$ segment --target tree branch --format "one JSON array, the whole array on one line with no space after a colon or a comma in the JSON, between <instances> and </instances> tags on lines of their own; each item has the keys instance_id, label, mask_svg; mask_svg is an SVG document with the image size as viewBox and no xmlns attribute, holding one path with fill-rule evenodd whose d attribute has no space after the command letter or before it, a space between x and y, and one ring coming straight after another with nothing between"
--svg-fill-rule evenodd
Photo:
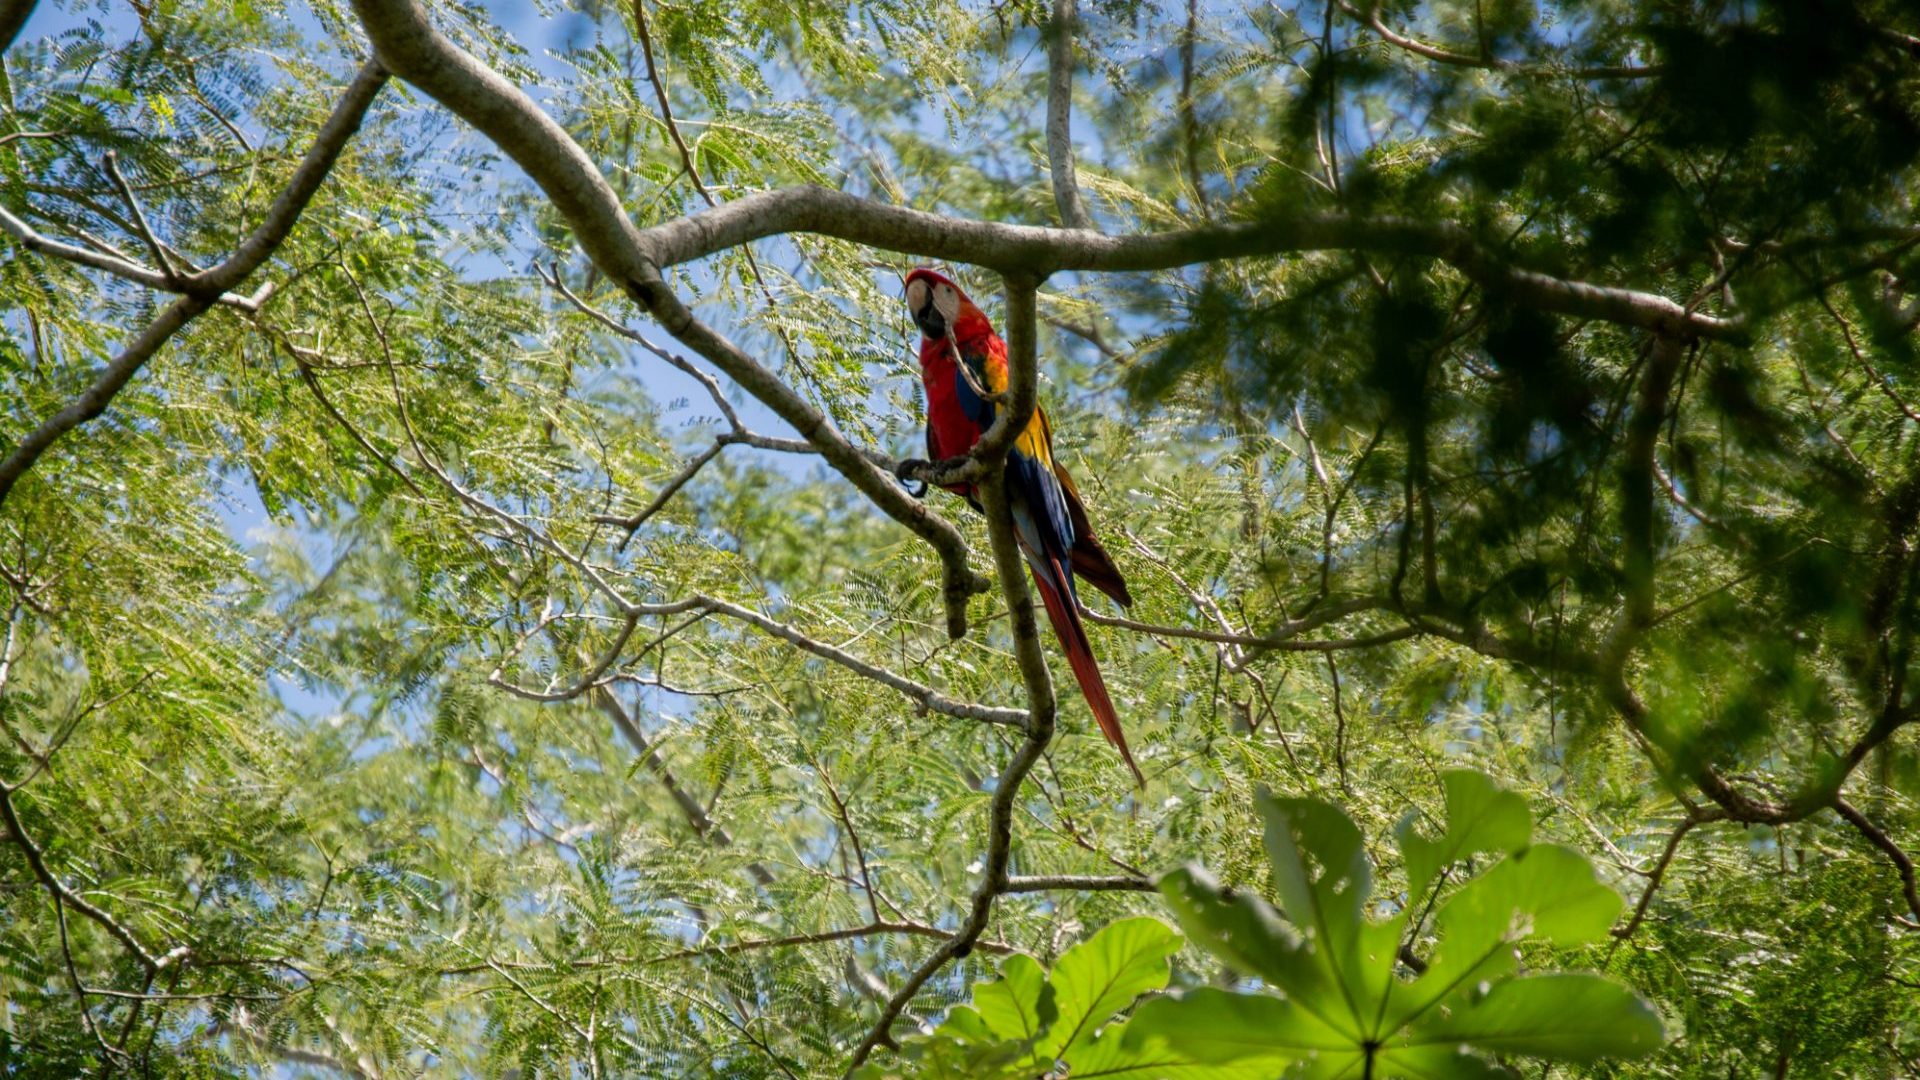
<instances>
[{"instance_id":1,"label":"tree branch","mask_svg":"<svg viewBox=\"0 0 1920 1080\"><path fill-rule=\"evenodd\" d=\"M1157 233L1121 236L961 219L883 204L817 186L801 186L751 194L708 211L656 225L633 235L641 250L661 268L696 259L754 239L787 232L811 232L881 249L1042 277L1064 270L1131 272L1165 269L1206 261L1333 250L1362 251L1430 257L1444 261L1484 287L1502 292L1507 299L1548 311L1688 337L1742 341L1748 331L1743 318L1704 315L1658 294L1564 279L1515 267L1460 226L1386 216L1359 219L1344 213L1301 214Z\"/></svg>"},{"instance_id":2,"label":"tree branch","mask_svg":"<svg viewBox=\"0 0 1920 1080\"><path fill-rule=\"evenodd\" d=\"M702 806L682 785L651 744L631 715L609 690L600 687L593 692L592 700L639 756L642 762L664 786L697 836L719 847L729 847L734 842L727 830L712 820ZM773 874L758 860L748 864L749 872L761 886L773 883Z\"/></svg>"},{"instance_id":3,"label":"tree branch","mask_svg":"<svg viewBox=\"0 0 1920 1080\"><path fill-rule=\"evenodd\" d=\"M878 920L862 926L810 933L694 947L650 957L621 957L573 961L565 966L577 971L605 967L633 967L780 948L826 943L885 934L899 934L943 939L952 937L948 931L919 922ZM549 971L557 966L551 963L524 963L509 961L493 961L440 969L437 973L443 977L476 974L499 969ZM1008 955L1015 951L1011 947L983 941L976 946L983 954Z\"/></svg>"},{"instance_id":4,"label":"tree branch","mask_svg":"<svg viewBox=\"0 0 1920 1080\"><path fill-rule=\"evenodd\" d=\"M765 367L692 315L659 274L663 264L632 223L610 185L577 143L521 90L437 33L415 0L354 0L354 6L382 62L479 130L527 172L567 222L592 262L678 339L717 366L747 392L760 400L818 449L823 458L886 513L928 541L942 557L949 636L965 636L967 598L990 587L968 568L966 542L952 525L909 496L893 478L876 467L814 408ZM745 243L745 239L710 249L708 253Z\"/></svg>"},{"instance_id":5,"label":"tree branch","mask_svg":"<svg viewBox=\"0 0 1920 1080\"><path fill-rule=\"evenodd\" d=\"M184 295L172 304L108 364L85 392L26 436L0 463L0 505L4 503L13 486L61 435L103 413L110 402L169 339L259 267L284 240L359 125L388 76L376 61L368 60L347 89L302 162L261 223L224 262L208 270L176 280Z\"/></svg>"},{"instance_id":6,"label":"tree branch","mask_svg":"<svg viewBox=\"0 0 1920 1080\"><path fill-rule=\"evenodd\" d=\"M1836 797L1832 805L1836 812L1875 846L1881 849L1894 864L1902 882L1903 895L1916 920L1920 920L1920 886L1916 882L1916 869L1912 858L1882 830L1844 799Z\"/></svg>"},{"instance_id":7,"label":"tree branch","mask_svg":"<svg viewBox=\"0 0 1920 1080\"><path fill-rule=\"evenodd\" d=\"M8 50L32 14L36 6L36 0L0 0L0 57Z\"/></svg>"},{"instance_id":8,"label":"tree branch","mask_svg":"<svg viewBox=\"0 0 1920 1080\"><path fill-rule=\"evenodd\" d=\"M15 446L0 463L0 505L4 502L17 482L59 438L74 428L101 415L112 400L167 341L211 305L197 297L181 297L171 304L104 368L90 387L58 412L41 423Z\"/></svg>"},{"instance_id":9,"label":"tree branch","mask_svg":"<svg viewBox=\"0 0 1920 1080\"><path fill-rule=\"evenodd\" d=\"M1577 79L1640 79L1658 75L1665 69L1660 65L1644 66L1621 65L1577 68L1563 71L1549 66L1530 66L1490 56L1476 56L1455 52L1399 34L1386 27L1381 19L1377 0L1373 0L1364 13L1343 2L1339 3L1340 9L1363 21L1386 42L1404 51L1447 65L1482 69L1529 77L1547 77L1565 74Z\"/></svg>"},{"instance_id":10,"label":"tree branch","mask_svg":"<svg viewBox=\"0 0 1920 1080\"><path fill-rule=\"evenodd\" d=\"M152 228L138 199L119 170L117 154L110 151L103 157L102 166L129 209L129 217L137 234L153 257L169 290L178 291L180 280L179 272L173 265L166 248Z\"/></svg>"},{"instance_id":11,"label":"tree branch","mask_svg":"<svg viewBox=\"0 0 1920 1080\"><path fill-rule=\"evenodd\" d=\"M1001 891L1008 894L1047 891L1117 891L1156 892L1158 887L1151 879L1129 875L1091 876L1063 875L1010 876Z\"/></svg>"},{"instance_id":12,"label":"tree branch","mask_svg":"<svg viewBox=\"0 0 1920 1080\"><path fill-rule=\"evenodd\" d=\"M1053 738L1057 704L1026 580L1026 568L1015 537L1005 483L1005 456L1012 443L1009 437L979 460L985 473L974 488L984 510L1001 588L1010 612L1015 651L1030 707L1025 737L997 779L989 813L988 842L981 882L973 895L968 915L955 935L933 952L888 1001L871 1029L853 1053L846 1073L850 1076L890 1034L891 1025L922 986L951 960L967 955L986 928L996 898L1006 891L1012 844L1012 819L1022 783ZM1007 281L1007 338L1010 393L993 428L1024 429L1032 417L1037 391L1035 294L1036 280L1010 277ZM975 448L989 443L985 436Z\"/></svg>"},{"instance_id":13,"label":"tree branch","mask_svg":"<svg viewBox=\"0 0 1920 1080\"><path fill-rule=\"evenodd\" d=\"M8 835L25 857L33 873L53 897L57 905L69 907L101 926L133 955L144 971L150 974L156 973L169 963L184 958L185 952L170 952L164 957L155 957L115 918L71 890L54 875L46 863L41 848L31 839L17 813L12 800L14 788L0 784L0 822L6 826Z\"/></svg>"},{"instance_id":14,"label":"tree branch","mask_svg":"<svg viewBox=\"0 0 1920 1080\"><path fill-rule=\"evenodd\" d=\"M1610 931L1615 938L1624 941L1630 938L1644 919L1653 898L1683 839L1696 826L1725 818L1719 811L1709 811L1691 815L1683 820L1670 836L1660 856L1648 876L1648 881L1629 920L1623 925Z\"/></svg>"},{"instance_id":15,"label":"tree branch","mask_svg":"<svg viewBox=\"0 0 1920 1080\"><path fill-rule=\"evenodd\" d=\"M269 1036L252 1025L244 1010L235 1010L233 1020L217 1021L213 1029L235 1035L262 1053L288 1064L325 1069L365 1080L376 1080L378 1073L325 1052L297 1047L275 1042Z\"/></svg>"},{"instance_id":16,"label":"tree branch","mask_svg":"<svg viewBox=\"0 0 1920 1080\"><path fill-rule=\"evenodd\" d=\"M648 963L658 963L709 956L738 954L744 952L830 942L891 933L905 934L946 940L952 936L946 931L923 923L877 920L863 926L829 931L692 948L649 958ZM988 942L977 944L980 951L997 955L1010 955L1014 949Z\"/></svg>"},{"instance_id":17,"label":"tree branch","mask_svg":"<svg viewBox=\"0 0 1920 1080\"><path fill-rule=\"evenodd\" d=\"M102 242L92 241L99 250L78 247L48 238L5 209L0 207L0 230L12 236L28 251L95 269L160 291L179 292L181 282L132 261ZM251 297L224 291L218 298L218 303L252 314L258 311L273 291L272 283L266 283Z\"/></svg>"},{"instance_id":18,"label":"tree branch","mask_svg":"<svg viewBox=\"0 0 1920 1080\"><path fill-rule=\"evenodd\" d=\"M1052 17L1047 29L1049 67L1046 133L1051 182L1062 224L1069 229L1098 230L1083 201L1078 184L1071 135L1072 88L1074 67L1075 0L1053 0Z\"/></svg>"}]
</instances>

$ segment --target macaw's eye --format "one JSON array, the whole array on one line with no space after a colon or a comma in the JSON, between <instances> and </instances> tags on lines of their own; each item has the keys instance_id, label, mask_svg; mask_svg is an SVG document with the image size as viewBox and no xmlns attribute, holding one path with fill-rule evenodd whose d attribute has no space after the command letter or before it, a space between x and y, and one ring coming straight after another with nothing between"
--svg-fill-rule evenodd
<instances>
[{"instance_id":1,"label":"macaw's eye","mask_svg":"<svg viewBox=\"0 0 1920 1080\"><path fill-rule=\"evenodd\" d=\"M957 320L960 310L959 294L951 285L940 284L935 287L933 297L935 306L949 323Z\"/></svg>"},{"instance_id":2,"label":"macaw's eye","mask_svg":"<svg viewBox=\"0 0 1920 1080\"><path fill-rule=\"evenodd\" d=\"M926 307L928 295L928 287L925 281L916 279L907 286L906 299L910 312L918 313Z\"/></svg>"}]
</instances>

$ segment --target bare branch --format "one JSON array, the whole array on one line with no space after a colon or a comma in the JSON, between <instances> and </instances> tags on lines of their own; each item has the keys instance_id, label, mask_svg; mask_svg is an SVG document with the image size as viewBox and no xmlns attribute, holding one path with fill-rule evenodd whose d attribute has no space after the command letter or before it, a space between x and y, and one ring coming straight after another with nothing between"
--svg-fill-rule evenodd
<instances>
[{"instance_id":1,"label":"bare branch","mask_svg":"<svg viewBox=\"0 0 1920 1080\"><path fill-rule=\"evenodd\" d=\"M978 705L953 699L927 686L861 660L835 646L814 639L789 626L750 609L711 597L701 596L695 601L706 610L748 623L765 632L848 669L863 677L896 690L933 712L958 718L1019 727L1029 727L1029 713L1023 710Z\"/></svg>"},{"instance_id":2,"label":"bare branch","mask_svg":"<svg viewBox=\"0 0 1920 1080\"><path fill-rule=\"evenodd\" d=\"M1402 626L1362 637L1300 640L1292 622L1266 635L1259 636L1147 623L1138 620L1083 610L1081 618L1098 624L1157 636L1198 640L1255 649L1289 652L1327 652L1368 648L1406 639L1423 632L1418 626Z\"/></svg>"},{"instance_id":3,"label":"bare branch","mask_svg":"<svg viewBox=\"0 0 1920 1080\"><path fill-rule=\"evenodd\" d=\"M204 271L187 277L182 285L190 295L216 295L240 283L263 264L285 240L336 163L342 151L359 128L377 95L387 82L390 73L375 59L364 62L293 174L262 219L226 260Z\"/></svg>"},{"instance_id":4,"label":"bare branch","mask_svg":"<svg viewBox=\"0 0 1920 1080\"><path fill-rule=\"evenodd\" d=\"M1500 290L1507 299L1549 311L1689 337L1740 341L1748 331L1742 318L1705 315L1658 294L1569 280L1519 268L1460 226L1385 216L1360 219L1344 213L1306 213L1151 234L1122 236L960 219L883 204L817 186L802 186L748 195L714 209L657 225L633 235L641 256L663 267L697 259L753 239L787 232L809 232L908 254L1042 276L1063 270L1147 271L1218 260L1331 250L1345 250L1432 257L1448 263L1484 287Z\"/></svg>"},{"instance_id":5,"label":"bare branch","mask_svg":"<svg viewBox=\"0 0 1920 1080\"><path fill-rule=\"evenodd\" d=\"M868 925L824 932L692 948L648 959L649 964L719 955L731 955L744 952L830 942L893 933L944 939L952 937L947 931L923 923L875 920ZM987 942L978 944L980 951L998 955L1013 953L1011 948Z\"/></svg>"},{"instance_id":6,"label":"bare branch","mask_svg":"<svg viewBox=\"0 0 1920 1080\"><path fill-rule=\"evenodd\" d=\"M1653 897L1661 885L1664 876L1676 853L1681 842L1692 829L1701 824L1721 819L1723 815L1716 811L1692 815L1683 819L1670 836L1659 858L1648 875L1649 879L1631 916L1627 922L1611 931L1614 937L1622 941L1629 940L1644 919Z\"/></svg>"},{"instance_id":7,"label":"bare branch","mask_svg":"<svg viewBox=\"0 0 1920 1080\"><path fill-rule=\"evenodd\" d=\"M694 947L649 957L622 957L574 960L563 966L578 971L604 967L627 968L765 950L835 942L885 934L904 934L945 940L953 936L948 932L920 922L878 920L863 926L810 933ZM460 976L502 969L514 970L551 971L559 965L544 962L495 961L440 969L440 976ZM977 946L981 952L1007 956L1016 950L991 942L981 942Z\"/></svg>"},{"instance_id":8,"label":"bare branch","mask_svg":"<svg viewBox=\"0 0 1920 1080\"><path fill-rule=\"evenodd\" d=\"M503 677L504 666L515 659L533 635L550 629L557 618L551 615L543 617L522 638L519 644L502 657L488 677L487 683L523 699L546 703L553 703L571 700L605 683L606 674L620 658L621 653L637 628L640 614L630 607L620 630L590 671L580 677L572 686L559 690L535 691L511 683Z\"/></svg>"},{"instance_id":9,"label":"bare branch","mask_svg":"<svg viewBox=\"0 0 1920 1080\"><path fill-rule=\"evenodd\" d=\"M165 246L158 238L147 219L143 208L119 169L117 154L110 151L104 156L102 164L110 179L126 203L135 231L152 255L169 290L178 291L181 276L169 257Z\"/></svg>"},{"instance_id":10,"label":"bare branch","mask_svg":"<svg viewBox=\"0 0 1920 1080\"><path fill-rule=\"evenodd\" d=\"M114 917L69 889L48 867L41 848L31 839L17 813L12 800L13 788L0 784L0 822L4 824L13 843L21 850L34 874L53 897L58 905L70 907L102 927L131 953L147 973L154 973L163 969L163 958L155 957ZM169 962L183 958L184 954L168 953Z\"/></svg>"},{"instance_id":11,"label":"bare branch","mask_svg":"<svg viewBox=\"0 0 1920 1080\"><path fill-rule=\"evenodd\" d=\"M1912 858L1886 833L1844 799L1836 798L1833 803L1834 810L1875 846L1881 849L1894 864L1902 882L1903 895L1916 920L1920 920L1920 886L1916 882L1916 869Z\"/></svg>"},{"instance_id":12,"label":"bare branch","mask_svg":"<svg viewBox=\"0 0 1920 1080\"><path fill-rule=\"evenodd\" d=\"M672 477L661 488L649 504L631 516L598 515L594 519L597 523L617 525L624 530L626 537L621 546L625 546L642 525L661 509L733 440L723 434L700 453L692 458Z\"/></svg>"},{"instance_id":13,"label":"bare branch","mask_svg":"<svg viewBox=\"0 0 1920 1080\"><path fill-rule=\"evenodd\" d=\"M893 1023L920 988L952 959L967 955L986 928L996 898L1006 891L1012 844L1012 819L1022 784L1053 738L1057 705L1026 580L1026 566L1017 546L1005 485L1004 457L1011 444L1011 438L1002 440L981 463L985 474L974 488L985 512L997 571L1011 618L1015 651L1030 706L1026 735L996 783L989 814L988 843L981 882L973 895L969 913L956 934L931 954L886 1003L874 1024L851 1057L847 1071L850 1076L889 1035ZM1007 337L1010 392L993 429L1023 430L1033 415L1037 391L1035 287L1033 279L1007 278ZM994 432L990 430L977 447L986 445Z\"/></svg>"},{"instance_id":14,"label":"bare branch","mask_svg":"<svg viewBox=\"0 0 1920 1080\"><path fill-rule=\"evenodd\" d=\"M1151 879L1128 875L1092 876L1060 875L1011 876L1001 891L1008 894L1047 891L1118 891L1157 892L1157 885Z\"/></svg>"},{"instance_id":15,"label":"bare branch","mask_svg":"<svg viewBox=\"0 0 1920 1080\"><path fill-rule=\"evenodd\" d=\"M610 185L575 141L518 88L437 33L414 0L355 0L355 8L383 63L485 133L541 187L597 267L663 324L670 333L721 369L748 393L758 398L818 449L824 459L888 514L932 544L944 562L948 630L951 637L965 636L967 598L989 586L968 569L966 543L955 527L906 494L895 479L875 466L813 407L756 360L692 315L660 275L659 267Z\"/></svg>"},{"instance_id":16,"label":"bare branch","mask_svg":"<svg viewBox=\"0 0 1920 1080\"><path fill-rule=\"evenodd\" d=\"M101 415L112 400L168 340L209 307L208 301L186 295L174 301L104 368L89 388L58 412L41 423L15 446L0 463L0 505L4 502L19 479L32 468L51 445L72 429Z\"/></svg>"},{"instance_id":17,"label":"bare branch","mask_svg":"<svg viewBox=\"0 0 1920 1080\"><path fill-rule=\"evenodd\" d=\"M96 250L73 246L48 238L5 209L0 207L0 230L12 235L26 250L101 271L160 291L178 291L179 283L156 271L133 262L103 242L81 234ZM273 291L271 283L266 283L251 297L224 291L218 298L218 303L249 313L257 312Z\"/></svg>"},{"instance_id":18,"label":"bare branch","mask_svg":"<svg viewBox=\"0 0 1920 1080\"><path fill-rule=\"evenodd\" d=\"M1071 134L1072 90L1074 67L1075 0L1053 0L1052 16L1048 29L1049 71L1046 134L1051 181L1062 224L1068 229L1098 230L1083 201L1077 179Z\"/></svg>"},{"instance_id":19,"label":"bare branch","mask_svg":"<svg viewBox=\"0 0 1920 1080\"><path fill-rule=\"evenodd\" d=\"M684 787L659 755L626 708L604 687L593 692L592 700L639 756L641 761L669 793L696 835L718 847L732 846L732 838L725 828L712 821L705 809ZM774 879L772 873L759 860L748 864L748 871L761 886L770 885Z\"/></svg>"},{"instance_id":20,"label":"bare branch","mask_svg":"<svg viewBox=\"0 0 1920 1080\"><path fill-rule=\"evenodd\" d=\"M289 1064L327 1069L364 1080L377 1080L378 1073L365 1067L367 1061L357 1064L323 1051L302 1048L275 1042L254 1024L245 1009L235 1009L230 1020L216 1022L214 1030L234 1035L264 1054Z\"/></svg>"},{"instance_id":21,"label":"bare branch","mask_svg":"<svg viewBox=\"0 0 1920 1080\"><path fill-rule=\"evenodd\" d=\"M1385 41L1399 49L1447 65L1482 69L1529 77L1550 77L1563 75L1586 80L1635 79L1658 76L1664 69L1660 65L1643 66L1625 65L1585 67L1564 70L1542 65L1526 65L1490 56L1476 56L1455 52L1396 33L1385 26L1381 18L1377 0L1373 1L1364 13L1343 2L1339 3L1340 9L1363 21Z\"/></svg>"},{"instance_id":22,"label":"bare branch","mask_svg":"<svg viewBox=\"0 0 1920 1080\"><path fill-rule=\"evenodd\" d=\"M863 843L847 806L825 765L813 757L810 750L807 754L820 778L833 804L838 821L854 848L860 873L860 884L867 897L870 915L875 923L880 923L879 895L874 886ZM889 901L890 908L895 906Z\"/></svg>"}]
</instances>

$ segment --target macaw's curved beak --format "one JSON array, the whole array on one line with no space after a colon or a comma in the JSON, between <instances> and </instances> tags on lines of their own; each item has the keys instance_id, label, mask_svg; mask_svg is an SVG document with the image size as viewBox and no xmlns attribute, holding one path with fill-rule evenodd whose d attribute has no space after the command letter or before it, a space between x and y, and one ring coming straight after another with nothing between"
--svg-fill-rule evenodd
<instances>
[{"instance_id":1,"label":"macaw's curved beak","mask_svg":"<svg viewBox=\"0 0 1920 1080\"><path fill-rule=\"evenodd\" d=\"M946 320L934 302L932 291L924 280L916 280L909 284L906 291L907 302L915 322L926 338L935 340L944 339L947 334Z\"/></svg>"}]
</instances>

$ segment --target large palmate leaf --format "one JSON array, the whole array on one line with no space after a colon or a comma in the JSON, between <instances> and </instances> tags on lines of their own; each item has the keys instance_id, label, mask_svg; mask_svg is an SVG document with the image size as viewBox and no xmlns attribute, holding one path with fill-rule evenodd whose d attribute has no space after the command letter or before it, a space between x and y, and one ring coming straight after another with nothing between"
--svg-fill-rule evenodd
<instances>
[{"instance_id":1,"label":"large palmate leaf","mask_svg":"<svg viewBox=\"0 0 1920 1080\"><path fill-rule=\"evenodd\" d=\"M1499 789L1487 776L1474 770L1450 770L1442 775L1447 815L1444 834L1432 841L1420 836L1414 827L1417 815L1410 812L1395 831L1403 858L1409 894L1416 905L1443 867L1473 854L1485 852L1507 853L1527 846L1531 835L1531 818L1524 800L1517 794Z\"/></svg>"},{"instance_id":2,"label":"large palmate leaf","mask_svg":"<svg viewBox=\"0 0 1920 1080\"><path fill-rule=\"evenodd\" d=\"M1222 1064L1287 1058L1287 1077L1472 1077L1501 1074L1491 1056L1515 1055L1578 1062L1645 1055L1662 1044L1662 1026L1652 1008L1620 984L1594 974L1565 973L1516 978L1517 944L1529 940L1557 946L1581 945L1605 935L1623 906L1617 894L1599 882L1585 857L1566 847L1528 845L1532 825L1524 803L1476 774L1456 771L1445 776L1448 820L1439 838L1427 839L1404 822L1398 834L1410 882L1409 901L1383 922L1368 918L1371 873L1358 830L1339 808L1317 800L1261 798L1277 908L1257 895L1225 888L1198 866L1179 869L1162 878L1162 889L1195 943L1270 984L1277 997L1198 990L1148 1003L1127 1027L1126 1037L1142 1048L1157 1042L1192 1060ZM1435 914L1436 943L1422 973L1410 981L1395 974L1410 912L1423 911L1440 874L1464 858L1490 854L1499 860L1447 897Z\"/></svg>"}]
</instances>

